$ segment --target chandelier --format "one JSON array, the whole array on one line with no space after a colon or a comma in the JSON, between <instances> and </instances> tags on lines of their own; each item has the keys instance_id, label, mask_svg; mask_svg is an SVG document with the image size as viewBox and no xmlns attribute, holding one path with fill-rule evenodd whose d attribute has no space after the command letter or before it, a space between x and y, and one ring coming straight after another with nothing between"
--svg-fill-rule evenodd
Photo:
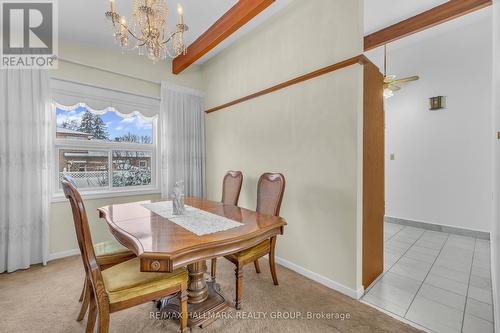
<instances>
[{"instance_id":1,"label":"chandelier","mask_svg":"<svg viewBox=\"0 0 500 333\"><path fill-rule=\"evenodd\" d=\"M129 26L125 17L120 15L116 11L115 0L110 0L111 9L104 14L113 23L114 36L117 42L121 45L122 49L138 49L139 55L147 55L154 63L167 57L174 58L182 54L186 54L187 49L184 40L184 33L188 30L188 26L184 24L183 9L180 4L176 5L179 17L174 31L170 32L167 29L167 22L168 8L165 0L133 0L131 23ZM135 45L129 46L129 39L133 39Z\"/></svg>"}]
</instances>

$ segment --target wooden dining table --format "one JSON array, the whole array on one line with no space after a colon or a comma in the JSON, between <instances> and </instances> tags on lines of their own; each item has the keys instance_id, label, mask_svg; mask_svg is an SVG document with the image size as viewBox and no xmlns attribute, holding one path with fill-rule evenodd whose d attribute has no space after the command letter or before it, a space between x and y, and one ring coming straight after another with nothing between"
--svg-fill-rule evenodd
<instances>
[{"instance_id":1,"label":"wooden dining table","mask_svg":"<svg viewBox=\"0 0 500 333\"><path fill-rule=\"evenodd\" d=\"M145 201L105 206L98 209L100 217L105 219L111 232L118 241L137 255L140 260L140 265L137 269L143 272L170 272L179 267L187 267L189 279L188 286L188 326L207 326L217 318L217 314L227 309L229 303L216 281L206 277L207 269L206 260L219 257L244 250L258 244L262 241L282 233L287 221L280 217L261 214L254 211L243 208L195 197L186 197L185 204L242 223L240 226L226 230L199 236L182 227L168 219L156 214L142 205L153 201ZM178 297L167 297L157 302L159 309L164 313L176 316L179 312Z\"/></svg>"}]
</instances>

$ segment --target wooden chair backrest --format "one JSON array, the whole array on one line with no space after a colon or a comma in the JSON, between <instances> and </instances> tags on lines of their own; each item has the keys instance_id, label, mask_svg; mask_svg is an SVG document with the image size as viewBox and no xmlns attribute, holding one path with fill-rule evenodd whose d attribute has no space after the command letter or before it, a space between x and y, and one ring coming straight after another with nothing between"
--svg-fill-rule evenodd
<instances>
[{"instance_id":1,"label":"wooden chair backrest","mask_svg":"<svg viewBox=\"0 0 500 333\"><path fill-rule=\"evenodd\" d=\"M280 212L280 209L284 193L285 185L285 180L284 176L280 173L265 173L260 176L258 183L257 192L257 206L256 211L268 215L279 216Z\"/></svg>"},{"instance_id":2,"label":"wooden chair backrest","mask_svg":"<svg viewBox=\"0 0 500 333\"><path fill-rule=\"evenodd\" d=\"M241 190L243 180L243 176L242 172L238 171L228 171L224 177L223 182L223 186L222 203L230 205L237 206Z\"/></svg>"},{"instance_id":3,"label":"wooden chair backrest","mask_svg":"<svg viewBox=\"0 0 500 333\"><path fill-rule=\"evenodd\" d=\"M104 286L99 266L96 259L87 216L83 201L77 189L73 185L71 181L63 177L62 185L65 196L69 199L72 210L74 224L78 243L82 257L86 273L90 280L96 293L100 290L100 292L104 292Z\"/></svg>"}]
</instances>

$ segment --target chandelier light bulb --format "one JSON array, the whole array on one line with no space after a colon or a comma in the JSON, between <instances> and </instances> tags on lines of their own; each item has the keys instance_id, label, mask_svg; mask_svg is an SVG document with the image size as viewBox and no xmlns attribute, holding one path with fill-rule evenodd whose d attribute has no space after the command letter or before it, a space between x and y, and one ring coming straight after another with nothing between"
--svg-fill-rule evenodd
<instances>
[{"instance_id":1,"label":"chandelier light bulb","mask_svg":"<svg viewBox=\"0 0 500 333\"><path fill-rule=\"evenodd\" d=\"M179 4L181 3L177 4L177 10L179 17L178 23L179 25L183 25L184 24L183 13L183 8L181 4Z\"/></svg>"}]
</instances>

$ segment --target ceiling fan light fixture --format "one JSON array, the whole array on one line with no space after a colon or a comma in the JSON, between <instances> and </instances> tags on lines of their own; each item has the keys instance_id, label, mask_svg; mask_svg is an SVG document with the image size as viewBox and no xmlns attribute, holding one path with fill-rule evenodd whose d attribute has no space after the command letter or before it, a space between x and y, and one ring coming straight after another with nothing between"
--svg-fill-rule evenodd
<instances>
[{"instance_id":1,"label":"ceiling fan light fixture","mask_svg":"<svg viewBox=\"0 0 500 333\"><path fill-rule=\"evenodd\" d=\"M383 95L385 99L387 99L393 96L394 96L394 92L390 89L388 88L384 88Z\"/></svg>"},{"instance_id":2,"label":"ceiling fan light fixture","mask_svg":"<svg viewBox=\"0 0 500 333\"><path fill-rule=\"evenodd\" d=\"M419 76L416 75L399 79L398 80L396 75L387 75L387 45L384 45L384 65L383 63L384 69L384 96L386 99L392 97L396 91L398 91L402 88L399 85L414 81L419 80Z\"/></svg>"}]
</instances>

